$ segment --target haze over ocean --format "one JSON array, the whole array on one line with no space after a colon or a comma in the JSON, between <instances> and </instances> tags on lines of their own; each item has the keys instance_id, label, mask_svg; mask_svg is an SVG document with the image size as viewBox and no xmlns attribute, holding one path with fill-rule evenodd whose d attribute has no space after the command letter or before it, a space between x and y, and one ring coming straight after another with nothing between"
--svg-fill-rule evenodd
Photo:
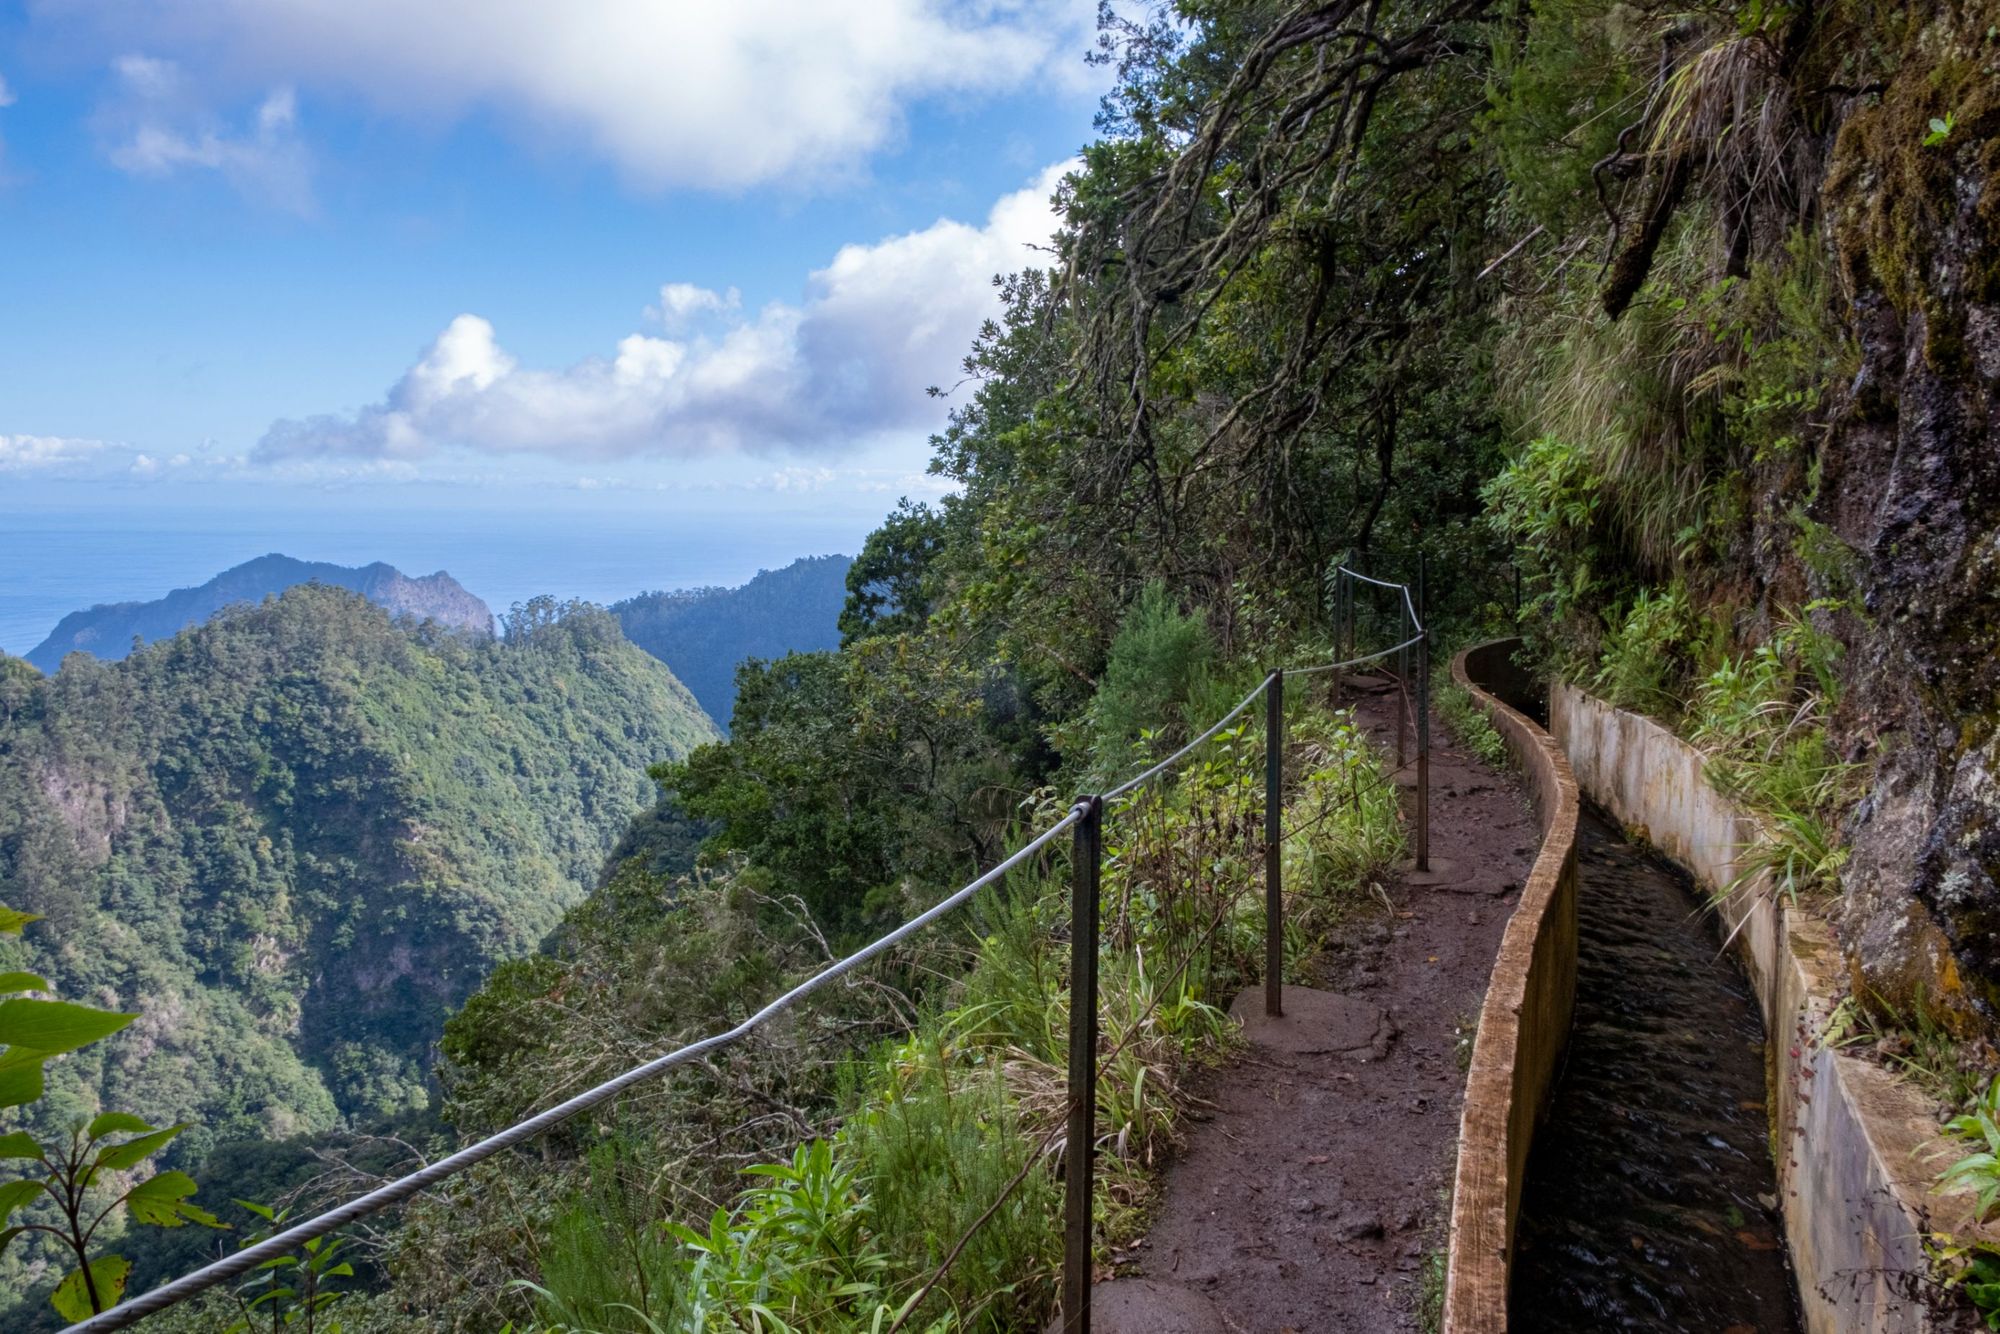
<instances>
[{"instance_id":1,"label":"haze over ocean","mask_svg":"<svg viewBox=\"0 0 2000 1334\"><path fill-rule=\"evenodd\" d=\"M159 492L133 491L108 498L100 488L70 496L0 498L0 649L19 656L39 644L64 614L96 604L154 599L175 588L197 585L235 564L272 552L347 565L384 561L415 577L443 569L503 616L510 604L544 593L608 603L647 589L741 584L763 569L781 567L802 556L854 552L888 507L831 511L728 496L499 492L475 497L384 487L324 494L227 494L162 506Z\"/></svg>"}]
</instances>

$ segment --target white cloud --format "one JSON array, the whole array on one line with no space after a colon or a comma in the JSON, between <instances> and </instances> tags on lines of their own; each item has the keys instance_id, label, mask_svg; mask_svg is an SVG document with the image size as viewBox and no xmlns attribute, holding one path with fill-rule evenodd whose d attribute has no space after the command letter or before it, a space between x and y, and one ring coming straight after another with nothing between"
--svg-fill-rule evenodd
<instances>
[{"instance_id":1,"label":"white cloud","mask_svg":"<svg viewBox=\"0 0 2000 1334\"><path fill-rule=\"evenodd\" d=\"M676 282L663 285L660 290L658 306L647 308L647 318L655 319L672 331L684 330L704 316L732 312L740 308L741 301L739 289L732 287L725 292L718 292L687 283Z\"/></svg>"},{"instance_id":2,"label":"white cloud","mask_svg":"<svg viewBox=\"0 0 2000 1334\"><path fill-rule=\"evenodd\" d=\"M243 192L291 212L309 215L313 210L309 158L297 133L297 96L288 86L268 93L243 131L231 132L204 108L196 91L175 61L130 53L113 61L120 94L100 113L100 123L112 140L108 155L114 166L136 175L167 176L186 168L214 170Z\"/></svg>"},{"instance_id":3,"label":"white cloud","mask_svg":"<svg viewBox=\"0 0 2000 1334\"><path fill-rule=\"evenodd\" d=\"M0 109L13 105L17 99L11 90L4 76L0 76Z\"/></svg>"},{"instance_id":4,"label":"white cloud","mask_svg":"<svg viewBox=\"0 0 2000 1334\"><path fill-rule=\"evenodd\" d=\"M92 26L99 42L142 43L240 87L293 86L359 96L384 112L440 124L483 111L540 139L554 132L585 144L644 186L690 185L726 189L839 176L900 135L907 106L924 98L996 94L1052 79L1082 92L1095 7L1087 0L609 0L569 6L540 0L221 0L161 6L152 0L75 0L39 10L47 23Z\"/></svg>"},{"instance_id":5,"label":"white cloud","mask_svg":"<svg viewBox=\"0 0 2000 1334\"><path fill-rule=\"evenodd\" d=\"M0 434L0 472L10 472L51 469L89 462L106 447L101 441L68 437L15 434Z\"/></svg>"},{"instance_id":6,"label":"white cloud","mask_svg":"<svg viewBox=\"0 0 2000 1334\"><path fill-rule=\"evenodd\" d=\"M803 303L772 303L751 316L703 289L669 284L657 312L708 312L719 327L700 336L664 338L635 333L620 341L612 358L590 358L560 371L523 367L501 346L491 323L475 314L459 314L380 402L352 414L276 422L258 445L262 462L328 456L411 460L452 445L492 454L542 454L566 458L677 457L783 448L832 453L884 432L935 427L942 410L926 389L952 380L981 323L998 310L991 277L1038 263L1057 222L1049 201L1068 163L1044 170L1033 184L997 203L982 226L948 220L870 245L848 245L811 278Z\"/></svg>"}]
</instances>

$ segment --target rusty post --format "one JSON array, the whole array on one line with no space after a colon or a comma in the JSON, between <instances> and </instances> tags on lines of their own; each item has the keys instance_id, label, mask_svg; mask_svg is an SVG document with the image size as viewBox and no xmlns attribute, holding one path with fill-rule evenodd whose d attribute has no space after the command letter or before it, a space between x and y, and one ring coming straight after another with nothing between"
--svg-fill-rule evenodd
<instances>
[{"instance_id":1,"label":"rusty post","mask_svg":"<svg viewBox=\"0 0 2000 1334\"><path fill-rule=\"evenodd\" d=\"M1081 798L1086 813L1075 827L1072 872L1071 967L1069 1042L1069 1110L1065 1156L1065 1207L1062 1305L1064 1334L1088 1334L1090 1323L1095 1088L1096 1078L1099 906L1103 806L1100 796Z\"/></svg>"},{"instance_id":2,"label":"rusty post","mask_svg":"<svg viewBox=\"0 0 2000 1334\"><path fill-rule=\"evenodd\" d=\"M1422 624L1418 627L1417 662L1418 685L1416 706L1417 774L1416 869L1420 872L1430 871L1429 852L1430 679L1431 659L1427 602L1427 554L1420 549L1416 589L1416 613Z\"/></svg>"},{"instance_id":3,"label":"rusty post","mask_svg":"<svg viewBox=\"0 0 2000 1334\"><path fill-rule=\"evenodd\" d=\"M1282 877L1283 771L1285 729L1282 668L1268 674L1266 689L1266 786L1264 811L1266 915L1265 1004L1267 1017L1282 1017L1283 910Z\"/></svg>"},{"instance_id":4,"label":"rusty post","mask_svg":"<svg viewBox=\"0 0 2000 1334\"><path fill-rule=\"evenodd\" d=\"M1429 872L1430 796L1429 768L1430 764L1430 736L1429 707L1431 666L1429 633L1426 628L1417 646L1418 662L1418 686L1416 716L1417 742L1417 776L1416 871Z\"/></svg>"}]
</instances>

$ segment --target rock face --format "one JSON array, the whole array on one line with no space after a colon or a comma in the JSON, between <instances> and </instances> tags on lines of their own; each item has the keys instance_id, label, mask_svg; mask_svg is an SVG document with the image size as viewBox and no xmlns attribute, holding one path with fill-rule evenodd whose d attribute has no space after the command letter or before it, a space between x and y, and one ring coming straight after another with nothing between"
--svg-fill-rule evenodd
<instances>
[{"instance_id":1,"label":"rock face","mask_svg":"<svg viewBox=\"0 0 2000 1334\"><path fill-rule=\"evenodd\" d=\"M490 636L495 629L491 609L442 571L414 579L381 561L359 568L299 560L273 553L237 566L196 587L175 590L154 601L102 605L67 615L45 641L25 656L46 674L57 670L64 655L80 650L106 660L122 660L131 650L134 640L152 641L202 623L227 605L260 601L296 585L316 582L355 591L399 617L433 621L450 628Z\"/></svg>"},{"instance_id":2,"label":"rock face","mask_svg":"<svg viewBox=\"0 0 2000 1334\"><path fill-rule=\"evenodd\" d=\"M1839 133L1825 190L1826 213L1863 359L1830 445L1818 515L1863 557L1858 581L1868 622L1857 636L1856 730L1884 737L1871 790L1853 818L1841 929L1859 994L1876 996L1907 1014L1920 1004L1964 1035L2000 1022L2000 449L1992 413L2000 375L2000 89L1991 72L2000 4L1938 5L1928 25L1913 24L1898 71L1878 102L1849 116ZM1951 126L1941 143L1926 132L1942 120Z\"/></svg>"}]
</instances>

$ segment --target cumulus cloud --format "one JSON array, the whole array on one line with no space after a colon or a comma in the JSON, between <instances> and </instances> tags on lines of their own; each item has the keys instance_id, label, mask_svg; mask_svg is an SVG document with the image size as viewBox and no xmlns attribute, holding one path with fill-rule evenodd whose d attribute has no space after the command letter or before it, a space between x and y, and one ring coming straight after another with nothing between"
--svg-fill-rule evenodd
<instances>
[{"instance_id":1,"label":"cumulus cloud","mask_svg":"<svg viewBox=\"0 0 2000 1334\"><path fill-rule=\"evenodd\" d=\"M659 305L647 309L648 317L657 320L670 330L684 330L704 316L734 311L740 308L740 292L733 287L724 292L718 292L687 283L676 282L663 285L660 290Z\"/></svg>"},{"instance_id":2,"label":"cumulus cloud","mask_svg":"<svg viewBox=\"0 0 2000 1334\"><path fill-rule=\"evenodd\" d=\"M708 332L684 336L628 335L609 358L594 357L556 371L523 366L504 349L491 322L475 314L459 314L380 401L355 413L276 422L255 452L261 462L314 457L414 459L452 445L492 454L535 453L582 460L788 449L831 452L889 431L935 427L941 411L926 389L951 378L982 322L998 309L991 277L1037 263L1057 223L1050 201L1068 163L1046 169L1030 186L999 201L981 226L948 220L870 245L848 245L812 277L802 303L773 303L750 315L716 293L673 283L662 289L656 318L710 316Z\"/></svg>"},{"instance_id":3,"label":"cumulus cloud","mask_svg":"<svg viewBox=\"0 0 2000 1334\"><path fill-rule=\"evenodd\" d=\"M88 463L106 448L101 441L68 437L15 434L0 434L0 472L21 472L47 470Z\"/></svg>"},{"instance_id":4,"label":"cumulus cloud","mask_svg":"<svg viewBox=\"0 0 2000 1334\"><path fill-rule=\"evenodd\" d=\"M737 0L724 4L613 0L571 6L532 0L210 0L162 6L150 0L74 0L41 11L50 24L91 24L104 40L139 41L245 86L286 85L359 95L383 112L439 124L479 110L541 138L553 126L609 159L644 186L690 185L728 189L842 173L897 136L908 104L929 97L993 94L1049 78L1081 82L1095 9L1089 0Z\"/></svg>"},{"instance_id":5,"label":"cumulus cloud","mask_svg":"<svg viewBox=\"0 0 2000 1334\"><path fill-rule=\"evenodd\" d=\"M119 93L101 112L100 123L110 139L109 158L120 169L137 175L166 176L190 168L216 171L244 193L291 212L307 214L313 210L309 158L297 131L297 99L290 87L273 90L261 101L244 129L234 131L205 109L195 88L175 61L129 53L112 62Z\"/></svg>"}]
</instances>

